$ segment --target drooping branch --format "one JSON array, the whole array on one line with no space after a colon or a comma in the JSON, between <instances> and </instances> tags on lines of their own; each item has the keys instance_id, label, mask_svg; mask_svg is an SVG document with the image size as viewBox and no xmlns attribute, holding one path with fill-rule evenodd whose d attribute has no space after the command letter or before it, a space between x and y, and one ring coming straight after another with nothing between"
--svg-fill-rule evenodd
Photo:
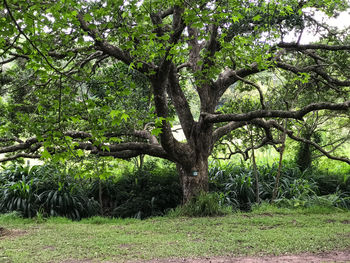
<instances>
[{"instance_id":1,"label":"drooping branch","mask_svg":"<svg viewBox=\"0 0 350 263\"><path fill-rule=\"evenodd\" d=\"M235 76L244 83L252 86L256 88L259 94L260 102L262 109L265 110L266 108L264 100L264 95L262 90L260 86L257 84L249 80L242 78L237 75Z\"/></svg>"},{"instance_id":2,"label":"drooping branch","mask_svg":"<svg viewBox=\"0 0 350 263\"><path fill-rule=\"evenodd\" d=\"M154 137L148 131L144 130L145 131L137 131L127 134L134 136L147 139L150 141L148 142L129 142L113 144L112 143L98 144L98 146L90 133L79 131L69 131L63 134L64 137L68 136L71 137L74 143L73 149L82 149L90 152L90 154L102 156L112 156L116 158L129 158L144 154L167 159L174 161L163 149ZM0 147L0 153L16 153L15 155L3 158L0 162L3 162L20 158L41 158L40 148L43 146L35 136L25 141L10 146ZM112 133L104 135L108 138L117 136L117 134ZM52 153L56 152L54 145L49 149ZM57 152L63 151L62 149L58 149ZM2 141L7 142L8 140L3 139Z\"/></svg>"},{"instance_id":3,"label":"drooping branch","mask_svg":"<svg viewBox=\"0 0 350 263\"><path fill-rule=\"evenodd\" d=\"M243 159L245 160L249 159L248 158L247 152L240 149L233 143L230 144L225 142L220 142L220 144L226 146L229 152L228 154L225 153L224 157L217 157L219 156L214 157L215 159L222 160L227 160L231 159L231 157L238 154L242 155ZM231 144L235 146L235 150L232 150L231 145Z\"/></svg>"},{"instance_id":4,"label":"drooping branch","mask_svg":"<svg viewBox=\"0 0 350 263\"><path fill-rule=\"evenodd\" d=\"M248 160L249 156L249 152L255 150L259 149L267 145L273 145L281 143L279 142L281 141L270 140L266 137L264 137L258 145L249 146L243 150L238 147L234 142L229 142L235 146L235 150L233 151L231 148L230 144L225 142L220 142L220 144L222 144L226 146L229 151L229 153L224 156L226 157L215 157L215 159L220 159L227 160L231 158L233 156L237 154L243 155L242 156L244 160Z\"/></svg>"},{"instance_id":5,"label":"drooping branch","mask_svg":"<svg viewBox=\"0 0 350 263\"><path fill-rule=\"evenodd\" d=\"M332 77L324 71L321 69L321 65L315 64L317 65L309 66L304 68L300 68L280 61L277 61L276 64L279 68L292 72L296 74L313 72L317 74L327 81L328 83L337 85L338 86L350 86L350 81L344 81L336 79Z\"/></svg>"},{"instance_id":6,"label":"drooping branch","mask_svg":"<svg viewBox=\"0 0 350 263\"><path fill-rule=\"evenodd\" d=\"M258 110L240 114L218 114L202 113L205 121L211 123L215 123L233 121L247 121L252 120L258 118L288 118L301 120L306 114L313 111L322 110L337 110L335 111L348 110L350 107L350 100L342 103L330 103L324 102L318 103L314 103L304 107L302 109L295 111L273 110Z\"/></svg>"},{"instance_id":7,"label":"drooping branch","mask_svg":"<svg viewBox=\"0 0 350 263\"><path fill-rule=\"evenodd\" d=\"M313 141L298 137L299 136L294 135L293 131L287 129L273 120L265 121L263 120L259 120L259 126L267 128L272 128L272 127L286 133L288 137L296 141L303 142L303 143L311 145L325 156L330 159L341 161L350 164L350 159L346 157L340 157L332 155L331 156L331 152L327 151L321 147L321 146L314 142Z\"/></svg>"},{"instance_id":8,"label":"drooping branch","mask_svg":"<svg viewBox=\"0 0 350 263\"><path fill-rule=\"evenodd\" d=\"M16 160L20 158L27 158L36 159L40 159L41 155L37 154L30 154L24 153L20 153L15 155L2 158L0 158L0 163L6 162L9 161Z\"/></svg>"}]
</instances>

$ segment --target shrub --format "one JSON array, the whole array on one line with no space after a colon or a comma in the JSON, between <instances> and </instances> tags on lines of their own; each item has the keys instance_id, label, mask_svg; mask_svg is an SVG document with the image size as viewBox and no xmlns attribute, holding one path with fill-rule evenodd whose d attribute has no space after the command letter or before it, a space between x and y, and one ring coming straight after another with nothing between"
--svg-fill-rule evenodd
<instances>
[{"instance_id":1,"label":"shrub","mask_svg":"<svg viewBox=\"0 0 350 263\"><path fill-rule=\"evenodd\" d=\"M79 183L70 176L61 171L57 168L50 165L36 166L31 168L13 165L0 173L0 211L4 213L14 211L20 212L25 217L32 217L38 214L42 214L46 216L65 216L74 219L79 219L83 217L95 215L98 210L98 204L95 200L88 198L84 189Z\"/></svg>"},{"instance_id":2,"label":"shrub","mask_svg":"<svg viewBox=\"0 0 350 263\"><path fill-rule=\"evenodd\" d=\"M309 171L308 178L309 179L314 181L318 186L318 194L321 195L325 195L332 194L338 192L350 193L350 176L346 175L330 173L326 172L319 171L315 170L317 171Z\"/></svg>"},{"instance_id":3,"label":"shrub","mask_svg":"<svg viewBox=\"0 0 350 263\"><path fill-rule=\"evenodd\" d=\"M321 206L323 198L329 199L332 195L339 196L336 202L331 202L333 206L348 208L348 201L350 190L350 177L343 175L332 175L323 173L319 171L310 169L302 172L294 163L285 161L281 173L278 195L276 200L279 206L296 207L302 207L311 205L316 202L315 199L319 194L321 196L319 201ZM209 184L210 191L220 193L223 197L225 204L244 210L249 210L256 200L255 191L255 180L252 169L246 167L241 164L235 164L231 162L223 163L213 162L209 171ZM276 163L271 165L261 165L258 167L259 185L259 196L261 201L270 201L275 183L275 178L279 167ZM323 202L327 205L327 201Z\"/></svg>"},{"instance_id":4,"label":"shrub","mask_svg":"<svg viewBox=\"0 0 350 263\"><path fill-rule=\"evenodd\" d=\"M157 216L162 215L172 208L174 208L181 203L182 197L182 192L178 176L174 167L170 168L158 167L154 162L150 162L145 165L143 169L125 175L116 182L115 187L115 195L113 198L116 206L112 212L113 217L128 217L145 218L151 216Z\"/></svg>"},{"instance_id":5,"label":"shrub","mask_svg":"<svg viewBox=\"0 0 350 263\"><path fill-rule=\"evenodd\" d=\"M37 196L35 192L35 187L33 184L33 180L26 182L25 178L16 182L9 182L4 184L0 189L0 212L9 212L16 211L20 213L25 217L31 217L35 215L38 207L37 200Z\"/></svg>"},{"instance_id":6,"label":"shrub","mask_svg":"<svg viewBox=\"0 0 350 263\"><path fill-rule=\"evenodd\" d=\"M254 180L253 175L253 171L241 166L237 166L233 163L228 163L230 164L219 166L212 166L209 170L209 187L210 191L220 193L223 197L223 202L227 205L244 210L249 210L251 205L256 200L254 189Z\"/></svg>"},{"instance_id":7,"label":"shrub","mask_svg":"<svg viewBox=\"0 0 350 263\"><path fill-rule=\"evenodd\" d=\"M195 217L216 216L221 216L232 212L232 210L229 206L223 205L221 201L222 197L218 194L213 192L211 193L202 192L186 204L182 206L178 206L176 209L171 211L168 215L172 217L181 216Z\"/></svg>"}]
</instances>

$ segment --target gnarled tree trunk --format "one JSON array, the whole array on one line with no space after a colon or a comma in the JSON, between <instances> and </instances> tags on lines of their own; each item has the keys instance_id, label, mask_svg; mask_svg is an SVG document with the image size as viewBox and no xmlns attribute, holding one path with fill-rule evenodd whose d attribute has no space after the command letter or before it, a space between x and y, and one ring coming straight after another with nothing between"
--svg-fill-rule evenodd
<instances>
[{"instance_id":1,"label":"gnarled tree trunk","mask_svg":"<svg viewBox=\"0 0 350 263\"><path fill-rule=\"evenodd\" d=\"M196 161L194 166L190 168L186 168L180 164L177 164L177 169L179 174L182 187L183 191L183 204L185 204L202 191L208 191L209 187L208 182L208 158L200 158Z\"/></svg>"}]
</instances>

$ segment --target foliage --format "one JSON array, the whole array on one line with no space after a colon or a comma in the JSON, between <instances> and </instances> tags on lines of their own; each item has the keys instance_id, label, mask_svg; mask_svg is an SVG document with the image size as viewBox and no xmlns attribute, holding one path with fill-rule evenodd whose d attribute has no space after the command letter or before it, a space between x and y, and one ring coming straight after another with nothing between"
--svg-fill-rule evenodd
<instances>
[{"instance_id":1,"label":"foliage","mask_svg":"<svg viewBox=\"0 0 350 263\"><path fill-rule=\"evenodd\" d=\"M350 174L347 174L346 171L343 174L319 170L315 171L310 173L307 178L310 180L312 180L317 184L318 188L317 194L320 195L326 195L332 193L341 192L350 194Z\"/></svg>"},{"instance_id":2,"label":"foliage","mask_svg":"<svg viewBox=\"0 0 350 263\"><path fill-rule=\"evenodd\" d=\"M75 172L69 169L60 169L51 165L35 166L31 168L18 165L12 165L0 173L0 212L4 213L18 210L24 217L32 217L38 215L46 217L51 216L61 216L78 220L84 217L91 217L101 212L101 204L103 216L130 217L145 218L151 216L162 215L168 210L177 206L182 200L182 193L177 174L173 166L166 164L159 166L155 161L145 162L143 169L131 171L127 168L121 177L101 179L97 177L87 179L72 176ZM96 200L103 201L100 205ZM100 200L100 190L102 199Z\"/></svg>"},{"instance_id":3,"label":"foliage","mask_svg":"<svg viewBox=\"0 0 350 263\"><path fill-rule=\"evenodd\" d=\"M44 4L39 1L3 1L3 7L0 11L0 65L5 67L0 73L1 93L6 101L0 105L0 151L8 154L2 161L24 157L39 157L64 162L72 158L80 160L90 155L128 159L146 155L167 159L177 164L183 179L189 179L188 172L197 167L205 167L216 143L243 142L231 153L240 152L247 158L250 150L267 144L277 146L281 132L288 128L288 136L297 142L305 139L297 137L310 115L320 112L328 119L319 127L331 134L333 119L339 125L337 143L328 141L332 136L318 140L325 145L313 145L329 157L349 163L337 146L348 141L347 129L349 81L349 38L347 31L328 27L324 21L317 21L318 14L333 18L350 7L347 1L333 0L315 1L277 0L249 1L238 0L218 1L164 1L160 0L130 1L86 1L80 0L50 1ZM232 202L241 207L252 204L251 175L243 170L240 175L231 176L227 185L220 190ZM62 214L71 202L81 203L83 199L74 199L74 190L54 185L52 195L59 199L45 208L62 206ZM188 200L196 193L195 189L207 189L208 170L198 172L204 185L186 184L192 187L184 199ZM187 139L180 143L174 138L171 125L174 120L179 121ZM304 44L306 32L318 37L314 44ZM310 163L310 151L303 149L306 164L299 164L303 171ZM148 208L152 210L154 196L147 196ZM198 101L197 111L190 108L194 101ZM337 114L322 113L322 110L337 111ZM282 119L288 119L288 125L281 127ZM269 195L269 188L262 194Z\"/></svg>"},{"instance_id":4,"label":"foliage","mask_svg":"<svg viewBox=\"0 0 350 263\"><path fill-rule=\"evenodd\" d=\"M278 207L301 208L317 207L328 208L337 208L350 209L350 196L342 193L337 193L321 196L314 195L308 196L294 197L289 199L285 198L275 200L275 202Z\"/></svg>"},{"instance_id":5,"label":"foliage","mask_svg":"<svg viewBox=\"0 0 350 263\"><path fill-rule=\"evenodd\" d=\"M69 175L50 165L36 166L31 168L18 165L12 165L0 173L1 182L0 189L0 208L2 212L19 211L24 217L32 217L38 214L57 216L65 216L74 219L79 219L83 217L95 215L98 210L98 203L94 200L88 197L84 188Z\"/></svg>"},{"instance_id":6,"label":"foliage","mask_svg":"<svg viewBox=\"0 0 350 263\"><path fill-rule=\"evenodd\" d=\"M349 178L342 175L334 175L328 174L316 169L310 169L303 172L297 167L293 161L285 162L282 170L279 189L276 202L279 206L298 207L320 206L322 205L349 208ZM210 191L220 193L223 197L224 203L243 210L249 210L256 200L254 189L255 189L255 181L252 168L246 167L241 164L233 162L215 162L211 164L209 176L210 182ZM260 199L269 202L271 199L278 167L277 163L272 165L258 165Z\"/></svg>"},{"instance_id":7,"label":"foliage","mask_svg":"<svg viewBox=\"0 0 350 263\"><path fill-rule=\"evenodd\" d=\"M170 209L179 205L182 199L182 193L177 174L174 167L163 168L159 167L158 168L154 162L148 162L142 169L130 174L126 174L115 183L114 186L115 196L110 196L110 198L114 200L115 205L111 215L117 217L128 217L145 218L145 217L162 215Z\"/></svg>"},{"instance_id":8,"label":"foliage","mask_svg":"<svg viewBox=\"0 0 350 263\"><path fill-rule=\"evenodd\" d=\"M228 163L221 166L217 162L217 165L213 165L209 170L209 181L210 190L221 193L224 198L223 200L225 204L244 210L249 210L251 204L254 203L255 197L253 186L254 180L252 171L242 166L237 166L233 163Z\"/></svg>"},{"instance_id":9,"label":"foliage","mask_svg":"<svg viewBox=\"0 0 350 263\"><path fill-rule=\"evenodd\" d=\"M183 205L178 207L174 210L170 211L168 215L170 217L176 217L180 216L195 217L220 216L233 212L229 206L224 205L221 201L222 201L222 196L215 192L209 193L205 192L201 192L200 194L195 197L189 202Z\"/></svg>"},{"instance_id":10,"label":"foliage","mask_svg":"<svg viewBox=\"0 0 350 263\"><path fill-rule=\"evenodd\" d=\"M31 168L20 165L10 165L0 173L0 203L1 213L16 211L25 217L35 217L62 216L74 219L89 217L99 214L104 216L144 218L166 214L170 209L175 209L169 214L176 216L208 216L225 214L233 210L249 210L256 204L255 187L255 179L251 168L241 163L229 162L212 162L209 169L210 191L208 195L203 193L186 205L175 208L182 202L182 193L175 167L166 162L161 164L158 160L147 160L141 169L122 168L117 177L113 177L113 170L109 172L109 177L100 178L96 175L86 178L72 177L80 171L75 171L70 168L61 169L52 165L35 166ZM314 169L301 172L293 161L285 161L283 166L278 195L275 204L280 207L298 208L319 206L328 207L350 208L350 178L344 174L337 174ZM277 172L277 164L267 165L259 164L258 169L260 199L265 202L270 202Z\"/></svg>"}]
</instances>

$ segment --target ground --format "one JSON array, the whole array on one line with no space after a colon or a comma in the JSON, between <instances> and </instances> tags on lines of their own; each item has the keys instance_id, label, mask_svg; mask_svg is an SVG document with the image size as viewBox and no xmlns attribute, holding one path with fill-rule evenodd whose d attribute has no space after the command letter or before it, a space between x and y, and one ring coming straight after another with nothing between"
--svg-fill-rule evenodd
<instances>
[{"instance_id":1,"label":"ground","mask_svg":"<svg viewBox=\"0 0 350 263\"><path fill-rule=\"evenodd\" d=\"M348 251L334 251L315 254L286 255L284 256L274 256L252 257L222 257L204 258L190 259L186 258L180 259L158 259L150 261L143 262L146 263L237 263L281 263L279 262L288 263L303 263L307 262L309 263L342 262L350 262L350 250Z\"/></svg>"},{"instance_id":2,"label":"ground","mask_svg":"<svg viewBox=\"0 0 350 263\"><path fill-rule=\"evenodd\" d=\"M196 258L184 258L162 259L155 259L148 261L131 261L128 263L233 263L237 262L242 263L277 263L281 262L288 263L302 263L306 262L310 263L337 262L350 262L350 248L346 251L331 251L320 253L313 254L311 253L307 253L296 255L272 256L250 257L218 257ZM16 237L24 234L27 232L20 230L8 230L0 226L0 238ZM97 262L86 258L86 260L67 260L61 262L63 263L93 263ZM115 262L103 262L106 263L117 263ZM55 249L49 247L46 249Z\"/></svg>"},{"instance_id":3,"label":"ground","mask_svg":"<svg viewBox=\"0 0 350 263\"><path fill-rule=\"evenodd\" d=\"M279 262L293 263L300 262L350 262L350 211L343 211L333 210L314 213L310 210L293 211L277 209L279 211L240 213L236 213L222 217L205 218L171 218L167 217L151 218L146 220L126 219L113 219L97 217L74 221L64 218L42 218L24 219L6 215L0 217L0 263L125 263L219 263L240 262L244 263Z\"/></svg>"}]
</instances>

